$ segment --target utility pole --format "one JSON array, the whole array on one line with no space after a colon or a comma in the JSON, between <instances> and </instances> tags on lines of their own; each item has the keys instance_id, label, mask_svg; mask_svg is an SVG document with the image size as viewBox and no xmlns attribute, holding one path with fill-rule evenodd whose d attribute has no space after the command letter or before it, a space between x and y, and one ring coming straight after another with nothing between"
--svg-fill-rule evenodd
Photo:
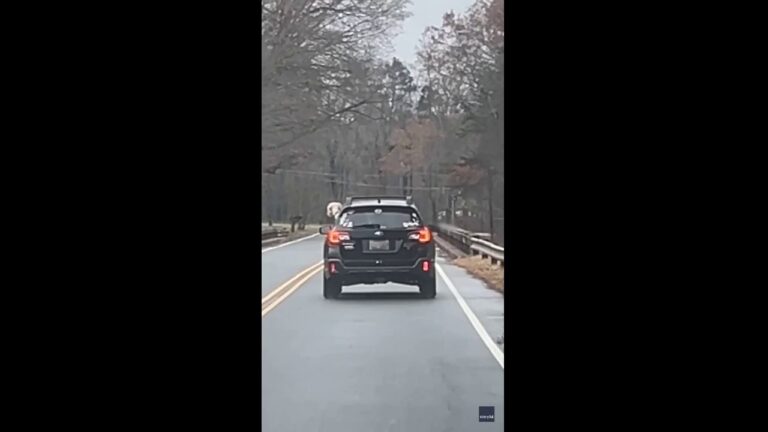
<instances>
[{"instance_id":1,"label":"utility pole","mask_svg":"<svg viewBox=\"0 0 768 432\"><path fill-rule=\"evenodd\" d=\"M450 195L450 224L453 225L455 224L455 204L456 196L453 192Z\"/></svg>"}]
</instances>

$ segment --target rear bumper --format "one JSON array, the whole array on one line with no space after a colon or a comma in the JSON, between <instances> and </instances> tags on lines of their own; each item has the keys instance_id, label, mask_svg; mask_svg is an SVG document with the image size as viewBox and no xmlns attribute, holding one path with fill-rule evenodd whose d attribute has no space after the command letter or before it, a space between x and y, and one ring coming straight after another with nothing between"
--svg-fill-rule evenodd
<instances>
[{"instance_id":1,"label":"rear bumper","mask_svg":"<svg viewBox=\"0 0 768 432\"><path fill-rule=\"evenodd\" d=\"M434 278L434 260L426 258L419 258L414 265L410 266L385 267L381 266L359 267L345 267L342 261L338 259L330 258L325 260L324 275L326 279L337 279L342 280L345 285L349 285L367 283L381 283L392 282L410 284L415 284L425 279ZM429 262L427 271L423 270L423 262ZM331 272L332 264L335 271Z\"/></svg>"}]
</instances>

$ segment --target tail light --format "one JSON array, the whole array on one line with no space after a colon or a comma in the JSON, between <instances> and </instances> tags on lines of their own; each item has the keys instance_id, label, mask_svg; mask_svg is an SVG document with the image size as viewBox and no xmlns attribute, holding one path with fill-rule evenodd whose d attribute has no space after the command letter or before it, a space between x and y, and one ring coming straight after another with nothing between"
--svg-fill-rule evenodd
<instances>
[{"instance_id":1,"label":"tail light","mask_svg":"<svg viewBox=\"0 0 768 432\"><path fill-rule=\"evenodd\" d=\"M332 262L329 265L329 269L330 273L337 273L336 264Z\"/></svg>"},{"instance_id":2,"label":"tail light","mask_svg":"<svg viewBox=\"0 0 768 432\"><path fill-rule=\"evenodd\" d=\"M418 237L419 242L423 244L428 243L430 242L432 237L430 231L426 226L419 231L419 239Z\"/></svg>"},{"instance_id":3,"label":"tail light","mask_svg":"<svg viewBox=\"0 0 768 432\"><path fill-rule=\"evenodd\" d=\"M432 238L430 230L426 226L418 231L410 233L408 238L411 240L418 240L420 243L425 244L430 242Z\"/></svg>"},{"instance_id":4,"label":"tail light","mask_svg":"<svg viewBox=\"0 0 768 432\"><path fill-rule=\"evenodd\" d=\"M423 261L422 265L422 269L424 272L428 272L429 270L430 265L429 261Z\"/></svg>"},{"instance_id":5,"label":"tail light","mask_svg":"<svg viewBox=\"0 0 768 432\"><path fill-rule=\"evenodd\" d=\"M350 239L349 233L340 231L333 229L327 233L327 238L328 244L333 245L340 245L341 241L345 241Z\"/></svg>"}]
</instances>

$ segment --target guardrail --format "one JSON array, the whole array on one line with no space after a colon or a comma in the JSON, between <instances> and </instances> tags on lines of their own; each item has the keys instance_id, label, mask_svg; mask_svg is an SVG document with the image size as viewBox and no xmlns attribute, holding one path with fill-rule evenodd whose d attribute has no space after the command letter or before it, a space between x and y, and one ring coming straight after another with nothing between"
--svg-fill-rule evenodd
<instances>
[{"instance_id":1,"label":"guardrail","mask_svg":"<svg viewBox=\"0 0 768 432\"><path fill-rule=\"evenodd\" d=\"M452 225L444 224L438 224L435 228L441 237L445 238L453 245L466 254L471 254L471 235L472 233L468 231Z\"/></svg>"},{"instance_id":2,"label":"guardrail","mask_svg":"<svg viewBox=\"0 0 768 432\"><path fill-rule=\"evenodd\" d=\"M269 227L265 228L263 226L261 235L262 239L262 244L276 241L288 235L288 229L284 228Z\"/></svg>"},{"instance_id":3,"label":"guardrail","mask_svg":"<svg viewBox=\"0 0 768 432\"><path fill-rule=\"evenodd\" d=\"M451 244L455 246L463 252L472 255L480 255L484 259L489 258L492 264L498 264L503 267L504 265L504 247L495 244L483 239L489 237L486 233L475 233L447 224L437 224L436 229L440 236L447 239Z\"/></svg>"},{"instance_id":4,"label":"guardrail","mask_svg":"<svg viewBox=\"0 0 768 432\"><path fill-rule=\"evenodd\" d=\"M503 267L504 265L504 248L493 243L480 239L473 238L471 247L472 255L480 254L483 259L490 258L492 264L498 264Z\"/></svg>"}]
</instances>

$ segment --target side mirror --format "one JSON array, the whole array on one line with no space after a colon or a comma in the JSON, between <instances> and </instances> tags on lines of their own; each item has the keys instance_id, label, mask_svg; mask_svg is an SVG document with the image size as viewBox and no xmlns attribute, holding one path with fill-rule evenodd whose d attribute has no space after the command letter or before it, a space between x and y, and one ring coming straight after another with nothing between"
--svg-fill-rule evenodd
<instances>
[{"instance_id":1,"label":"side mirror","mask_svg":"<svg viewBox=\"0 0 768 432\"><path fill-rule=\"evenodd\" d=\"M319 234L324 235L329 231L330 227L328 226L321 226L319 229Z\"/></svg>"}]
</instances>

